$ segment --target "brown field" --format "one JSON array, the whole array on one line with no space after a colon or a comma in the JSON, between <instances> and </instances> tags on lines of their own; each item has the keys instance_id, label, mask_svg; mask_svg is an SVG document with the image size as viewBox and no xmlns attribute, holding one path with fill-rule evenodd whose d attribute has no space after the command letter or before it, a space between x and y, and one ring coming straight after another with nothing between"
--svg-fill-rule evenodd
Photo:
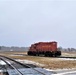
<instances>
[{"instance_id":1,"label":"brown field","mask_svg":"<svg viewBox=\"0 0 76 75\"><path fill-rule=\"evenodd\" d=\"M76 60L62 60L57 58L52 58L52 57L38 57L38 56L29 56L27 55L27 52L0 52L0 55L5 55L5 56L11 57L11 58L15 58L15 59L22 59L22 60L31 60L31 61L34 61L44 65L44 66L41 66L41 67L44 67L44 68L49 68L49 69L63 69L63 68L71 69L71 68L76 68ZM74 52L74 53L71 52L71 53L68 52L68 53L64 52L62 53L62 56L69 56L70 57L70 56L73 56L76 57L76 53ZM40 65L39 65L40 66Z\"/></svg>"}]
</instances>

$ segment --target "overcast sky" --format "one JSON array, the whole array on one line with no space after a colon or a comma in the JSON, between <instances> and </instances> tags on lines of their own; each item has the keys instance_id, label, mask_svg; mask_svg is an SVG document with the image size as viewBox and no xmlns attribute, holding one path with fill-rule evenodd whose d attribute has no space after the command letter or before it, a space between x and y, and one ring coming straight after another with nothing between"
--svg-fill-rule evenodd
<instances>
[{"instance_id":1,"label":"overcast sky","mask_svg":"<svg viewBox=\"0 0 76 75\"><path fill-rule=\"evenodd\" d=\"M3 46L21 46L19 47L24 46L29 46L33 43L41 41L41 42L43 41L47 42L52 41L56 41L58 42L58 46L61 46L65 48L69 47L73 47L76 48L76 1L72 0L55 0L57 1L53 0L0 0L0 45Z\"/></svg>"}]
</instances>

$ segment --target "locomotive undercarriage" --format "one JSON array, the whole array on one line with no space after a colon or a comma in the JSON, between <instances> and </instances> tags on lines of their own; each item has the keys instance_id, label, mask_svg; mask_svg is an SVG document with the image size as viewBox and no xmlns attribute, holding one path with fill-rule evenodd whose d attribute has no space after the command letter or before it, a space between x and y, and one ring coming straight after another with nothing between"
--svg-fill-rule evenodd
<instances>
[{"instance_id":1,"label":"locomotive undercarriage","mask_svg":"<svg viewBox=\"0 0 76 75\"><path fill-rule=\"evenodd\" d=\"M55 52L51 51L53 52L48 51L44 52L45 51L40 52L32 51L28 51L28 55L39 56L43 55L47 57L57 57L61 55L61 51L53 51Z\"/></svg>"}]
</instances>

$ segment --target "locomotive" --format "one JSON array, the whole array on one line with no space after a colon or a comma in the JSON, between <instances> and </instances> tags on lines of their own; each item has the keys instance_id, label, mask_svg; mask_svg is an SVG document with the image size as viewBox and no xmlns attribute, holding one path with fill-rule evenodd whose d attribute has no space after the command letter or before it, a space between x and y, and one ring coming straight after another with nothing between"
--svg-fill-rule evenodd
<instances>
[{"instance_id":1,"label":"locomotive","mask_svg":"<svg viewBox=\"0 0 76 75\"><path fill-rule=\"evenodd\" d=\"M30 49L29 47L28 55L31 55L36 56L43 55L47 57L47 56L50 57L56 57L61 55L61 51L57 49L57 42L55 41L51 41L53 42L39 42L31 45Z\"/></svg>"}]
</instances>

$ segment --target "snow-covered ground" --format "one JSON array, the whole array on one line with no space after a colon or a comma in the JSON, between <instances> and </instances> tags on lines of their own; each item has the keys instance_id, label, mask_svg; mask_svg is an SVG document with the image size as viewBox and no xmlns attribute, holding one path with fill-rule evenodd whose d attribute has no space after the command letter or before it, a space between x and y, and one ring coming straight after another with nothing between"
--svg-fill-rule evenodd
<instances>
[{"instance_id":1,"label":"snow-covered ground","mask_svg":"<svg viewBox=\"0 0 76 75\"><path fill-rule=\"evenodd\" d=\"M0 65L6 65L6 64L4 61L0 60ZM10 65L11 63L9 61L5 61L8 62Z\"/></svg>"},{"instance_id":2,"label":"snow-covered ground","mask_svg":"<svg viewBox=\"0 0 76 75\"><path fill-rule=\"evenodd\" d=\"M68 69L58 69L54 70L52 69L48 69L44 68L45 70L56 73L58 74L51 74L54 75L67 75L65 74L70 75L68 74L73 73L75 75L76 73L76 68ZM31 64L44 66L44 64L41 64L33 61L25 60L16 60L23 63L24 63L28 64L26 63ZM76 59L63 58L57 58L60 60L76 60Z\"/></svg>"},{"instance_id":3,"label":"snow-covered ground","mask_svg":"<svg viewBox=\"0 0 76 75\"><path fill-rule=\"evenodd\" d=\"M51 71L57 73L55 74L51 74L54 75L76 75L76 68L71 68L73 69L58 69L54 70L50 69L46 69L47 71Z\"/></svg>"}]
</instances>

